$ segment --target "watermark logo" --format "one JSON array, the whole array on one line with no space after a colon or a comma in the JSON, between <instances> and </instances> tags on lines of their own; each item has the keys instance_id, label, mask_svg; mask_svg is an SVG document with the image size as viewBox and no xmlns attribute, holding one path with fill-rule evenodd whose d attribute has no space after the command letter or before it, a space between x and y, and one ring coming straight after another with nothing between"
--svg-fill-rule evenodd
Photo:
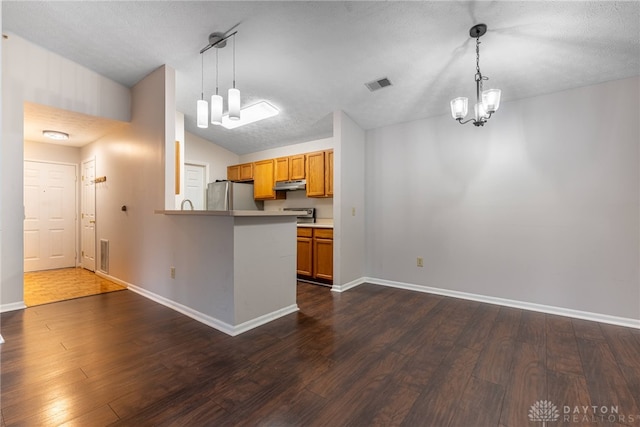
<instances>
[{"instance_id":1,"label":"watermark logo","mask_svg":"<svg viewBox=\"0 0 640 427\"><path fill-rule=\"evenodd\" d=\"M582 425L591 423L598 424L608 423L633 424L640 422L640 414L630 413L625 414L620 412L618 405L563 405L560 410L551 400L539 400L530 407L528 415L530 422L542 422L542 426L546 427L548 422L553 422L560 421L566 424L573 423Z\"/></svg>"},{"instance_id":2,"label":"watermark logo","mask_svg":"<svg viewBox=\"0 0 640 427\"><path fill-rule=\"evenodd\" d=\"M542 422L542 426L545 427L547 422L552 422L557 421L560 416L558 409L551 401L545 400L541 400L536 402L531 407L528 416L530 421L535 422Z\"/></svg>"}]
</instances>

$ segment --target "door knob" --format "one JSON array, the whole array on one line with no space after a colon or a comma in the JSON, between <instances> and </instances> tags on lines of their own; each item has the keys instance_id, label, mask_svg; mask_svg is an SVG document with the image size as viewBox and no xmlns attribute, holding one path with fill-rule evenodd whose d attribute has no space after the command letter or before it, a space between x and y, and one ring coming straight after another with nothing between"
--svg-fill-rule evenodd
<instances>
[{"instance_id":1,"label":"door knob","mask_svg":"<svg viewBox=\"0 0 640 427\"><path fill-rule=\"evenodd\" d=\"M90 220L89 223L91 224L95 224L95 220Z\"/></svg>"}]
</instances>

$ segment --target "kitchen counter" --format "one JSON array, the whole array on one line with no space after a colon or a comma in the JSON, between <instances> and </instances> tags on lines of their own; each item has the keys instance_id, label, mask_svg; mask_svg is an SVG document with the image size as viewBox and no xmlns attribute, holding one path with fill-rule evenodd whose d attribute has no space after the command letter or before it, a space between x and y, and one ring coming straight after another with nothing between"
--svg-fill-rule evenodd
<instances>
[{"instance_id":1,"label":"kitchen counter","mask_svg":"<svg viewBox=\"0 0 640 427\"><path fill-rule=\"evenodd\" d=\"M333 223L299 223L298 222L297 227L318 228L324 228L333 229Z\"/></svg>"},{"instance_id":2,"label":"kitchen counter","mask_svg":"<svg viewBox=\"0 0 640 427\"><path fill-rule=\"evenodd\" d=\"M155 214L192 216L216 216L239 217L281 217L285 216L292 217L298 216L295 212L283 211L244 210L219 211L209 210L156 210Z\"/></svg>"},{"instance_id":3,"label":"kitchen counter","mask_svg":"<svg viewBox=\"0 0 640 427\"><path fill-rule=\"evenodd\" d=\"M171 257L158 262L158 269L172 274L168 282L175 296L175 302L184 308L184 313L214 328L233 336L298 310L296 299L296 214L291 212L246 210L228 211L190 210L156 210L157 220L165 223L172 243Z\"/></svg>"}]
</instances>

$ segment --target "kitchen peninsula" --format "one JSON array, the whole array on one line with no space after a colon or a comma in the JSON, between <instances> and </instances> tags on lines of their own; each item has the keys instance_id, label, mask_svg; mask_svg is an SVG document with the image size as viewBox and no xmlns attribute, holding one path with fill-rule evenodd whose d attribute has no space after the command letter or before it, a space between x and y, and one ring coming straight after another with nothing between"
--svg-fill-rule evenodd
<instances>
[{"instance_id":1,"label":"kitchen peninsula","mask_svg":"<svg viewBox=\"0 0 640 427\"><path fill-rule=\"evenodd\" d=\"M296 214L284 211L259 211L253 210L219 211L159 210L154 213L164 215L172 231L173 253L172 266L167 266L175 275L175 299L184 307L173 307L197 320L233 336L298 310L296 299Z\"/></svg>"}]
</instances>

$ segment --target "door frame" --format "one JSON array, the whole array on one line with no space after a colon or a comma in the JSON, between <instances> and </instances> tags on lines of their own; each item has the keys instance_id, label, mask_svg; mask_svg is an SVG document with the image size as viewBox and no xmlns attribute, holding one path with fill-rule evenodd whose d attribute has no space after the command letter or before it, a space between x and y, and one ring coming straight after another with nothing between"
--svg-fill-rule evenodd
<instances>
[{"instance_id":1,"label":"door frame","mask_svg":"<svg viewBox=\"0 0 640 427\"><path fill-rule=\"evenodd\" d=\"M74 264L76 268L80 265L79 251L80 245L80 225L79 218L80 204L79 199L81 195L80 192L80 188L78 176L79 169L79 165L75 163L62 162L29 158L23 158L23 174L24 172L24 166L25 162L33 162L58 165L67 166L73 166L75 173L75 186L74 209L74 226L75 260ZM23 185L23 210L24 208L24 183ZM23 242L24 240L24 228L23 230Z\"/></svg>"}]
</instances>

